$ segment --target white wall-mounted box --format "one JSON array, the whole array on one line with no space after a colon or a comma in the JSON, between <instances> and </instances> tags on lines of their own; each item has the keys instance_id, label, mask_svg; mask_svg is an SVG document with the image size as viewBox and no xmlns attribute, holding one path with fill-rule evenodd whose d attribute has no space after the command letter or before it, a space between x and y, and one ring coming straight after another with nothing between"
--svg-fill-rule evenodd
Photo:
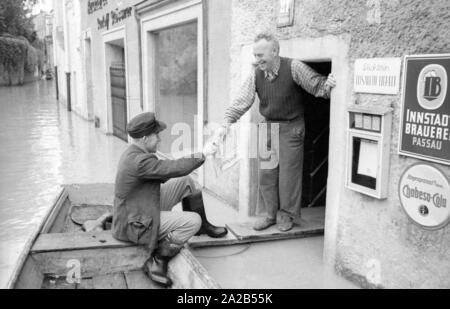
<instances>
[{"instance_id":1,"label":"white wall-mounted box","mask_svg":"<svg viewBox=\"0 0 450 309\"><path fill-rule=\"evenodd\" d=\"M348 108L348 126L346 186L350 189L378 199L383 199L387 197L389 180L389 164L391 136L392 116L392 108L386 107L368 107L352 106Z\"/></svg>"}]
</instances>

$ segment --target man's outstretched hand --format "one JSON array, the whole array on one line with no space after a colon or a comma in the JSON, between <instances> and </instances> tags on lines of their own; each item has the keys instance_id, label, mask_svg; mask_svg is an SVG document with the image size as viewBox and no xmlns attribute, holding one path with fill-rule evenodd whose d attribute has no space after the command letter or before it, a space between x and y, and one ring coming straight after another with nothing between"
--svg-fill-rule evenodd
<instances>
[{"instance_id":1,"label":"man's outstretched hand","mask_svg":"<svg viewBox=\"0 0 450 309\"><path fill-rule=\"evenodd\" d=\"M215 144L218 145L223 142L225 138L227 133L230 126L230 124L226 123L225 123L217 129L214 133L213 139L212 139Z\"/></svg>"},{"instance_id":2,"label":"man's outstretched hand","mask_svg":"<svg viewBox=\"0 0 450 309\"><path fill-rule=\"evenodd\" d=\"M215 155L219 150L219 147L224 143L230 124L226 123L221 126L215 130L211 138L205 145L203 149L203 153L206 157Z\"/></svg>"},{"instance_id":3,"label":"man's outstretched hand","mask_svg":"<svg viewBox=\"0 0 450 309\"><path fill-rule=\"evenodd\" d=\"M203 149L203 153L205 157L212 156L218 151L218 146L211 141L209 142L207 142Z\"/></svg>"}]
</instances>

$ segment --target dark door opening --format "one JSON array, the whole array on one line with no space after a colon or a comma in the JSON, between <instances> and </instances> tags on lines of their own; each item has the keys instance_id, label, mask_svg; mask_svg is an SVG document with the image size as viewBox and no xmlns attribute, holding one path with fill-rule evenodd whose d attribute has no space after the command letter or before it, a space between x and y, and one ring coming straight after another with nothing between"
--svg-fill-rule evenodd
<instances>
[{"instance_id":1,"label":"dark door opening","mask_svg":"<svg viewBox=\"0 0 450 309\"><path fill-rule=\"evenodd\" d=\"M308 94L305 100L305 124L306 130L304 156L303 183L302 208L321 207L326 207L326 200L328 169L329 137L330 109L330 100L326 99L318 98ZM306 62L309 66L322 75L327 76L331 73L332 62Z\"/></svg>"},{"instance_id":2,"label":"dark door opening","mask_svg":"<svg viewBox=\"0 0 450 309\"><path fill-rule=\"evenodd\" d=\"M126 82L125 67L123 63L112 63L110 67L111 91L112 113L113 135L118 137L127 142L128 140L126 129L127 121L127 112L126 89Z\"/></svg>"}]
</instances>

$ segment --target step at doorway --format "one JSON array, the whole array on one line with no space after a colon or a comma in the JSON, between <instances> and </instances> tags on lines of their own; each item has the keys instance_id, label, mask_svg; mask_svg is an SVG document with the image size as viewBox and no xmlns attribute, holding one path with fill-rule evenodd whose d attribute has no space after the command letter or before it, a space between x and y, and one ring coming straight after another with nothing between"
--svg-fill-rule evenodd
<instances>
[{"instance_id":1,"label":"step at doorway","mask_svg":"<svg viewBox=\"0 0 450 309\"><path fill-rule=\"evenodd\" d=\"M312 208L307 208L302 211L302 218L295 220L295 224L293 229L287 232L280 232L275 225L263 231L255 231L253 228L253 222L237 223L233 223L227 224L227 227L231 233L235 236L238 241L262 241L277 240L297 238L312 237L322 235L324 234L324 229L325 207L316 207Z\"/></svg>"}]
</instances>

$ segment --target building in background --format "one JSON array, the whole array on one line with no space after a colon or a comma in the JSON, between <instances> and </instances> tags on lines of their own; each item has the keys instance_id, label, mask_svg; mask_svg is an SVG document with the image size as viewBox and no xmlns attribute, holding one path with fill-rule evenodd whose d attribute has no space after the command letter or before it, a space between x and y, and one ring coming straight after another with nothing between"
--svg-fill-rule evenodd
<instances>
[{"instance_id":1,"label":"building in background","mask_svg":"<svg viewBox=\"0 0 450 309\"><path fill-rule=\"evenodd\" d=\"M0 33L0 38L2 42L2 60L0 64L0 86L5 86L20 85L40 79L46 70L53 67L52 24L52 17L51 6L42 4L46 1L42 0L37 2L27 1L18 3L9 2L2 17L6 17L6 22L3 28L4 33ZM23 13L27 12L25 21L21 19L13 19L7 14L15 14L15 9L19 9L23 4Z\"/></svg>"},{"instance_id":2,"label":"building in background","mask_svg":"<svg viewBox=\"0 0 450 309\"><path fill-rule=\"evenodd\" d=\"M55 0L54 5L54 46L61 102L69 104L74 112L87 119L93 120L102 132L127 140L125 127L128 120L143 111L153 111L169 125L161 146L161 155L171 158L178 133L185 131L191 132L192 148L200 148L204 142L208 124L221 122L226 108L238 91L240 84L251 69L253 37L259 32L269 30L280 38L282 56L301 59L323 74L334 73L338 84L328 101L308 97L306 107L307 134L305 144L304 208L319 207L322 212L321 220L325 231L324 260L335 271L365 287L408 288L450 288L450 240L449 227L446 223L435 229L426 228L413 222L403 210L399 186L403 174L414 164L423 163L439 169L447 179L450 175L449 165L400 155L397 151L400 137L403 90L399 86L405 70L386 64L404 61L404 56L412 54L449 54L450 40L447 34L450 26L450 4L446 1L363 1L249 0L245 1L201 0L153 0L144 1L122 0ZM231 144L241 155L237 164L218 172L211 160L197 173L197 180L206 189L227 202L238 214L242 221L262 212L258 202L258 161L249 153L258 142L255 130L261 118L256 103L235 127ZM377 84L374 91L358 91L354 76L365 73L355 65L360 60L368 62L366 67L393 69L392 77L396 79L397 91L386 92L386 83ZM357 180L359 173L367 173L359 183L371 187L373 178L386 189L380 194L365 194L371 190L354 190L349 183ZM375 159L380 165L370 166L372 143L366 142L371 138L382 138L383 149ZM349 138L359 128L372 132L363 139L352 142ZM427 216L428 207L420 207L422 216ZM367 87L374 78L364 78ZM381 66L376 65L374 58L381 58ZM449 205L441 202L441 209L448 209ZM354 177L348 176L355 164ZM431 74L428 81L438 83ZM184 122L186 127L172 126ZM446 201L450 192L441 198Z\"/></svg>"},{"instance_id":3,"label":"building in background","mask_svg":"<svg viewBox=\"0 0 450 309\"><path fill-rule=\"evenodd\" d=\"M46 71L49 69L53 70L54 64L54 60L53 51L54 53L53 44L53 11L46 12L41 10L40 12L33 16L33 22L35 29L37 38L42 42L43 64L41 73Z\"/></svg>"}]
</instances>

